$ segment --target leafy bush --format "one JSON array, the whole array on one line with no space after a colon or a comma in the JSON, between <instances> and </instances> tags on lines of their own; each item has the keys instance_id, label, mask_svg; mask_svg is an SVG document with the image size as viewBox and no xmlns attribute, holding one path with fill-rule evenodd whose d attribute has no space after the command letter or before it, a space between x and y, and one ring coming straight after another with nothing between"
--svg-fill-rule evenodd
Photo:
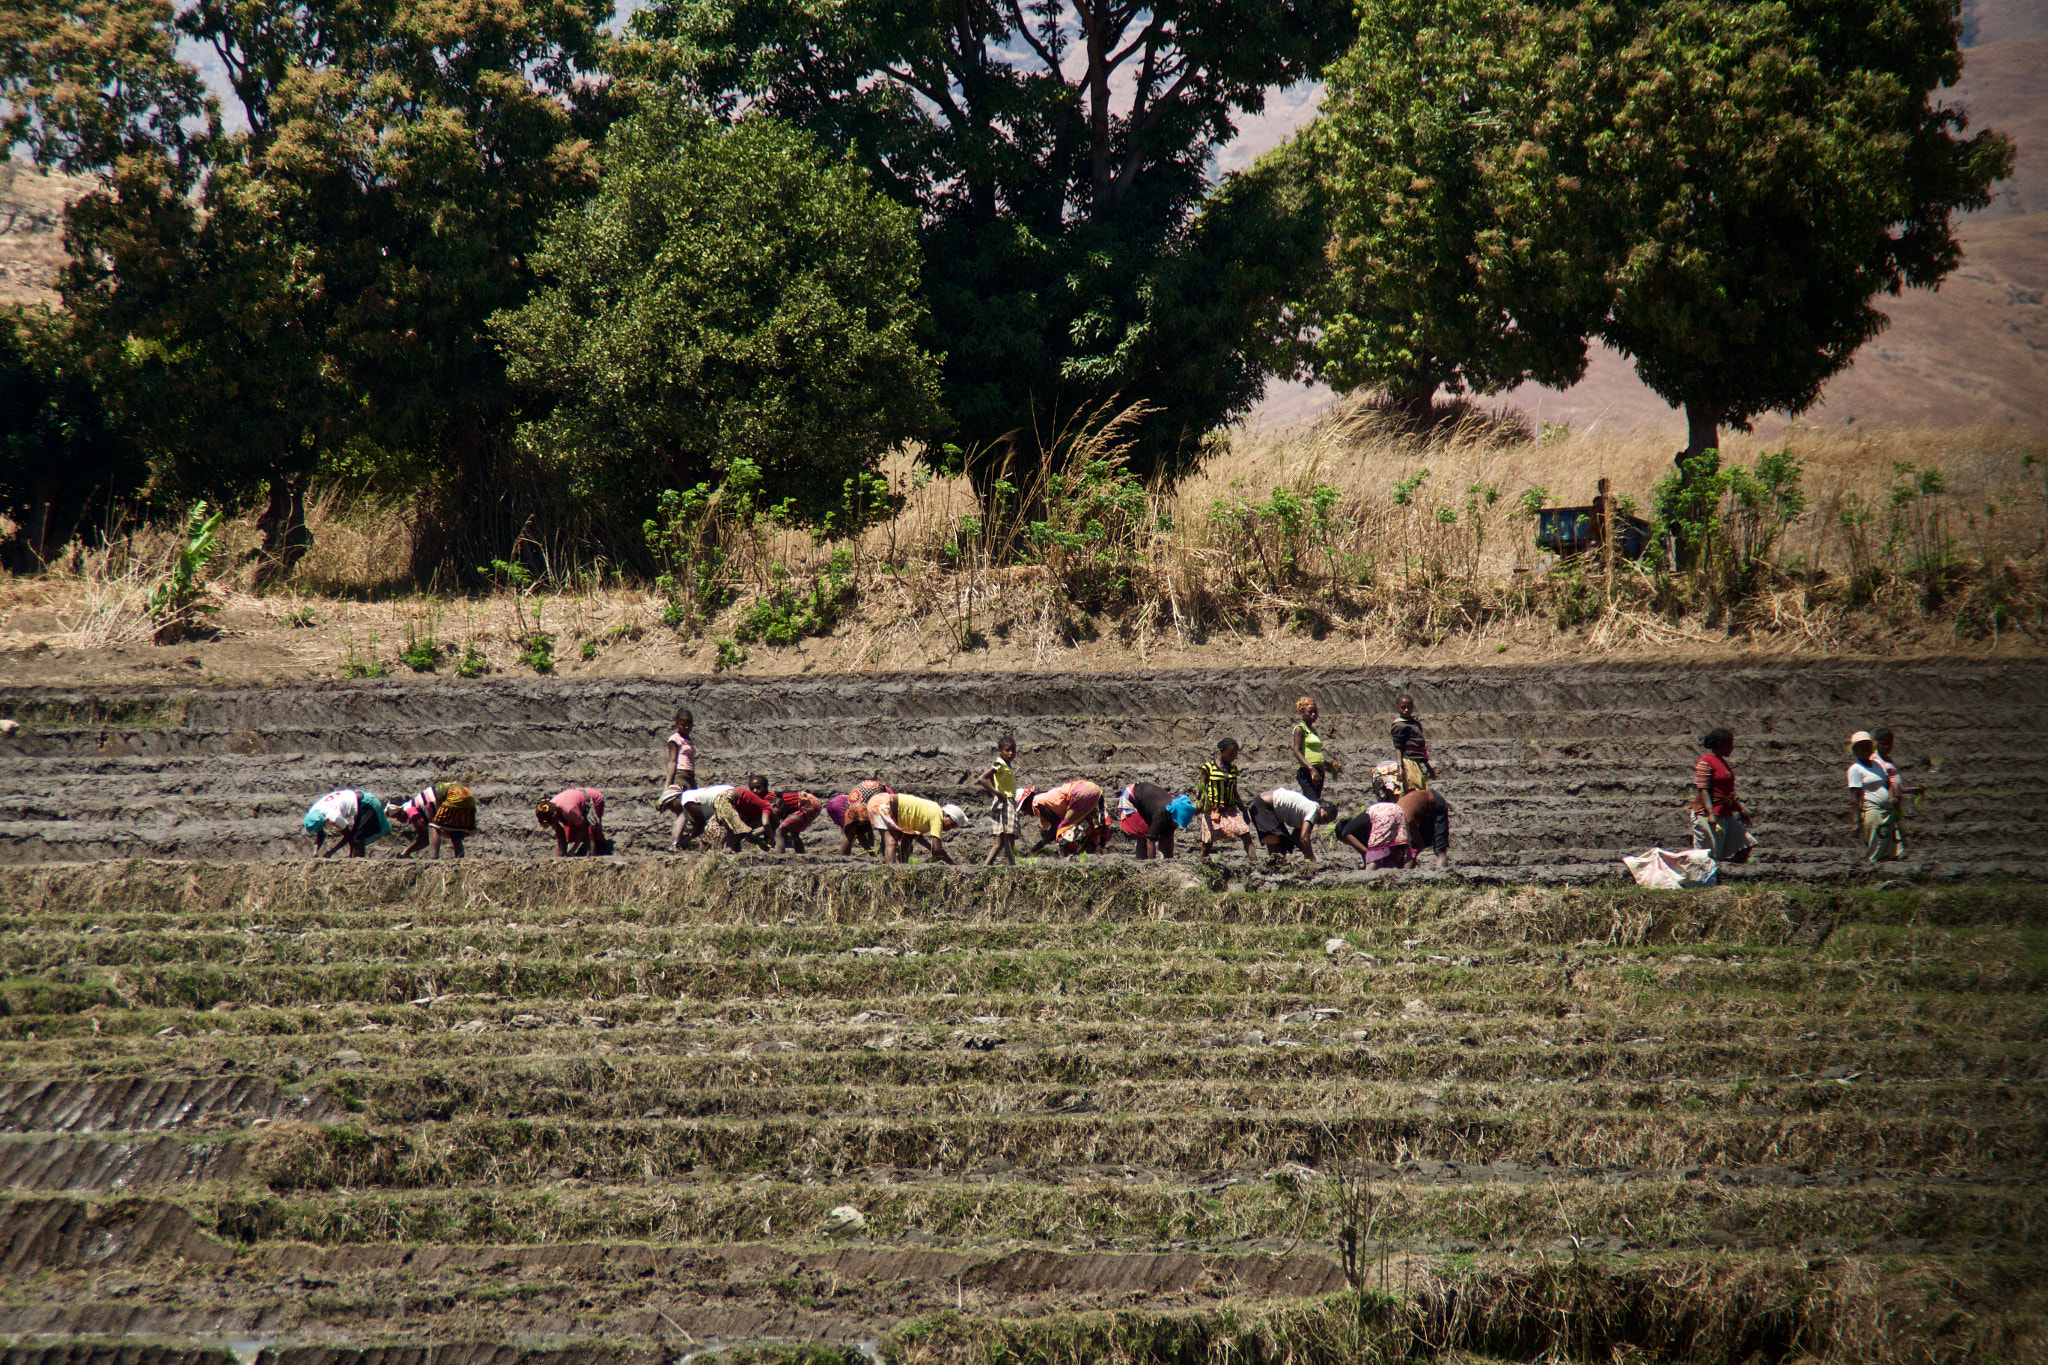
<instances>
[{"instance_id":1,"label":"leafy bush","mask_svg":"<svg viewBox=\"0 0 2048 1365\"><path fill-rule=\"evenodd\" d=\"M386 676L387 669L376 657L377 634L372 632L364 649L360 652L352 636L348 639L342 665L344 676L353 679L374 679Z\"/></svg>"},{"instance_id":2,"label":"leafy bush","mask_svg":"<svg viewBox=\"0 0 2048 1365\"><path fill-rule=\"evenodd\" d=\"M801 594L790 589L790 572L780 563L771 566L771 592L756 599L745 608L733 634L741 642L761 641L774 646L788 646L806 637L828 635L856 596L852 581L852 554L849 547L839 546L822 572L815 577L809 590Z\"/></svg>"},{"instance_id":3,"label":"leafy bush","mask_svg":"<svg viewBox=\"0 0 2048 1365\"><path fill-rule=\"evenodd\" d=\"M414 672L431 672L437 666L440 650L435 638L433 621L408 621L405 626L406 642L398 657Z\"/></svg>"},{"instance_id":4,"label":"leafy bush","mask_svg":"<svg viewBox=\"0 0 2048 1365\"><path fill-rule=\"evenodd\" d=\"M225 520L225 511L211 511L203 500L190 507L168 569L150 593L146 609L154 627L154 637L158 643L173 643L195 630L198 616L219 610L217 606L205 600L201 575L220 551L219 532Z\"/></svg>"},{"instance_id":5,"label":"leafy bush","mask_svg":"<svg viewBox=\"0 0 2048 1365\"><path fill-rule=\"evenodd\" d=\"M1809 504L1801 487L1802 463L1787 447L1760 455L1753 466L1722 469L1718 450L1708 450L1682 462L1681 467L1659 482L1653 493L1652 536L1670 542L1677 569L1703 588L1715 607L1734 607L1755 595L1774 568L1772 557L1786 530L1804 514Z\"/></svg>"},{"instance_id":6,"label":"leafy bush","mask_svg":"<svg viewBox=\"0 0 2048 1365\"><path fill-rule=\"evenodd\" d=\"M489 671L489 663L473 639L466 642L461 656L457 664L457 673L461 678L472 679L481 676Z\"/></svg>"},{"instance_id":7,"label":"leafy bush","mask_svg":"<svg viewBox=\"0 0 2048 1365\"><path fill-rule=\"evenodd\" d=\"M550 674L554 668L553 648L555 635L541 630L541 620L544 603L537 603L533 628L519 637L515 642L519 646L518 661L540 674Z\"/></svg>"}]
</instances>

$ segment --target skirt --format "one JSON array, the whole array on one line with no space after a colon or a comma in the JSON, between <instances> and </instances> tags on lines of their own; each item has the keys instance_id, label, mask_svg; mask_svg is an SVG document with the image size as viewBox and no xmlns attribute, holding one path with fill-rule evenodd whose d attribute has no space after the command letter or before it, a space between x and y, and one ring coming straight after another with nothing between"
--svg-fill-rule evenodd
<instances>
[{"instance_id":1,"label":"skirt","mask_svg":"<svg viewBox=\"0 0 2048 1365\"><path fill-rule=\"evenodd\" d=\"M469 789L458 784L449 784L429 823L446 834L472 834L476 828L477 806L473 795Z\"/></svg>"},{"instance_id":2,"label":"skirt","mask_svg":"<svg viewBox=\"0 0 2048 1365\"><path fill-rule=\"evenodd\" d=\"M380 818L377 808L368 800L359 797L357 813L347 840L353 844L367 845L385 836L389 831L388 821Z\"/></svg>"},{"instance_id":3,"label":"skirt","mask_svg":"<svg viewBox=\"0 0 2048 1365\"><path fill-rule=\"evenodd\" d=\"M1136 839L1149 839L1153 837L1151 825L1142 812L1134 810L1122 818L1119 827L1124 834Z\"/></svg>"},{"instance_id":4,"label":"skirt","mask_svg":"<svg viewBox=\"0 0 2048 1365\"><path fill-rule=\"evenodd\" d=\"M1216 834L1236 839L1251 835L1251 826L1240 809L1233 806L1205 813L1205 817L1210 828Z\"/></svg>"},{"instance_id":5,"label":"skirt","mask_svg":"<svg viewBox=\"0 0 2048 1365\"><path fill-rule=\"evenodd\" d=\"M995 836L1016 836L1020 831L1018 808L1016 802L999 794L992 799L989 809L990 831Z\"/></svg>"},{"instance_id":6,"label":"skirt","mask_svg":"<svg viewBox=\"0 0 2048 1365\"><path fill-rule=\"evenodd\" d=\"M1246 808L1252 830L1260 839L1275 838L1291 843L1291 835L1275 807L1270 803L1255 796Z\"/></svg>"},{"instance_id":7,"label":"skirt","mask_svg":"<svg viewBox=\"0 0 2048 1365\"><path fill-rule=\"evenodd\" d=\"M1426 770L1420 760L1404 757L1400 760L1404 795L1408 791L1429 791L1429 778Z\"/></svg>"},{"instance_id":8,"label":"skirt","mask_svg":"<svg viewBox=\"0 0 2048 1365\"><path fill-rule=\"evenodd\" d=\"M756 829L745 820L731 800L730 793L725 793L714 799L714 812L721 825L733 835L745 837L756 833Z\"/></svg>"}]
</instances>

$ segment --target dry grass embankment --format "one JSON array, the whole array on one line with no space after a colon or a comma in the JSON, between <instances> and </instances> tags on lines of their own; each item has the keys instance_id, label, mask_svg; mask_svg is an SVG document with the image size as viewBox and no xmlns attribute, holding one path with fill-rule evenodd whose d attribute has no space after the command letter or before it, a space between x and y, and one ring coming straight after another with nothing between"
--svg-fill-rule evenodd
<instances>
[{"instance_id":1,"label":"dry grass embankment","mask_svg":"<svg viewBox=\"0 0 2048 1365\"><path fill-rule=\"evenodd\" d=\"M1846 433L1795 428L1782 442L1730 436L1731 465L1783 447L1799 459L1806 507L1773 537L1739 593L1628 564L1609 580L1539 556L1521 498L1537 489L1549 505L1589 502L1601 477L1641 510L1672 460L1660 436L1548 430L1534 441L1505 440L1477 421L1426 440L1355 407L1301 433L1233 430L1176 489L1143 488L1121 474L1116 425L1068 432L1065 470L991 509L964 478L928 478L906 452L884 468L901 510L852 541L831 541L712 509L690 531L680 569L707 569L708 593L663 593L604 564L536 562L534 585L471 597L424 593L403 576L411 534L406 508L324 495L312 507L314 549L282 585L259 589L254 518L231 523L209 587L219 638L181 642L177 659L211 678L296 678L405 672L404 649L441 672L549 669L569 674L731 669L763 674L870 669L1107 667L1465 658L1522 662L1563 655L1618 657L1656 653L1949 653L2038 649L2048 594L2048 438L1991 427ZM48 572L0 583L0 648L30 660L23 681L85 680L163 664L144 605L173 548L168 530L144 527L99 549L78 544Z\"/></svg>"}]
</instances>

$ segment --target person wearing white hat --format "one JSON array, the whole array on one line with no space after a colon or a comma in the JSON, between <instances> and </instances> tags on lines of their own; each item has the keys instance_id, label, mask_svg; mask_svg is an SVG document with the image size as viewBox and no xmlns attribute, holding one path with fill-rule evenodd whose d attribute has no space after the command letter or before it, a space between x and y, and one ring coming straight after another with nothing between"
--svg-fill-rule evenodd
<instances>
[{"instance_id":1,"label":"person wearing white hat","mask_svg":"<svg viewBox=\"0 0 2048 1365\"><path fill-rule=\"evenodd\" d=\"M956 804L941 805L928 799L897 792L892 797L878 796L869 801L873 823L885 833L884 860L907 863L913 841L924 841L935 860L949 864L954 862L944 848L943 835L965 824L966 812Z\"/></svg>"},{"instance_id":2,"label":"person wearing white hat","mask_svg":"<svg viewBox=\"0 0 2048 1365\"><path fill-rule=\"evenodd\" d=\"M1893 861L1902 856L1897 789L1885 765L1875 758L1876 745L1873 735L1858 730L1850 737L1849 746L1852 760L1847 770L1847 785L1851 793L1852 818L1864 849L1865 862Z\"/></svg>"}]
</instances>

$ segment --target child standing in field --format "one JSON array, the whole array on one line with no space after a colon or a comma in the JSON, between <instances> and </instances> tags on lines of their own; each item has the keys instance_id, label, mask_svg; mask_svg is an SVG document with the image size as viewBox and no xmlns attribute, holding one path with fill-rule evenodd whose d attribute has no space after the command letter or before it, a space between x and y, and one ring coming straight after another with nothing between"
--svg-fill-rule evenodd
<instances>
[{"instance_id":1,"label":"child standing in field","mask_svg":"<svg viewBox=\"0 0 2048 1365\"><path fill-rule=\"evenodd\" d=\"M702 816L693 820L685 802L680 799L684 793L697 788L694 745L690 737L693 726L693 715L689 709L678 709L673 719L672 732L666 742L668 764L658 808L675 816L670 849L681 850L685 830L694 824L693 833L701 832Z\"/></svg>"},{"instance_id":2,"label":"child standing in field","mask_svg":"<svg viewBox=\"0 0 2048 1365\"><path fill-rule=\"evenodd\" d=\"M1233 737L1219 741L1216 759L1201 767L1199 790L1201 858L1208 861L1219 834L1241 839L1248 867L1254 862L1252 829L1243 812L1238 787L1238 770L1236 764L1240 746Z\"/></svg>"},{"instance_id":3,"label":"child standing in field","mask_svg":"<svg viewBox=\"0 0 2048 1365\"><path fill-rule=\"evenodd\" d=\"M1016 865L1015 844L1018 835L1019 817L1017 801L1018 779L1012 765L1017 750L1014 736L1006 732L999 737L996 761L977 778L977 785L991 794L990 819L996 842L985 860L985 866L992 865L999 857L1012 866Z\"/></svg>"},{"instance_id":4,"label":"child standing in field","mask_svg":"<svg viewBox=\"0 0 2048 1365\"><path fill-rule=\"evenodd\" d=\"M1397 699L1397 717L1391 728L1391 736L1402 771L1404 791L1428 790L1429 784L1435 777L1429 756L1426 735L1415 714L1415 704L1412 697L1404 695Z\"/></svg>"}]
</instances>

